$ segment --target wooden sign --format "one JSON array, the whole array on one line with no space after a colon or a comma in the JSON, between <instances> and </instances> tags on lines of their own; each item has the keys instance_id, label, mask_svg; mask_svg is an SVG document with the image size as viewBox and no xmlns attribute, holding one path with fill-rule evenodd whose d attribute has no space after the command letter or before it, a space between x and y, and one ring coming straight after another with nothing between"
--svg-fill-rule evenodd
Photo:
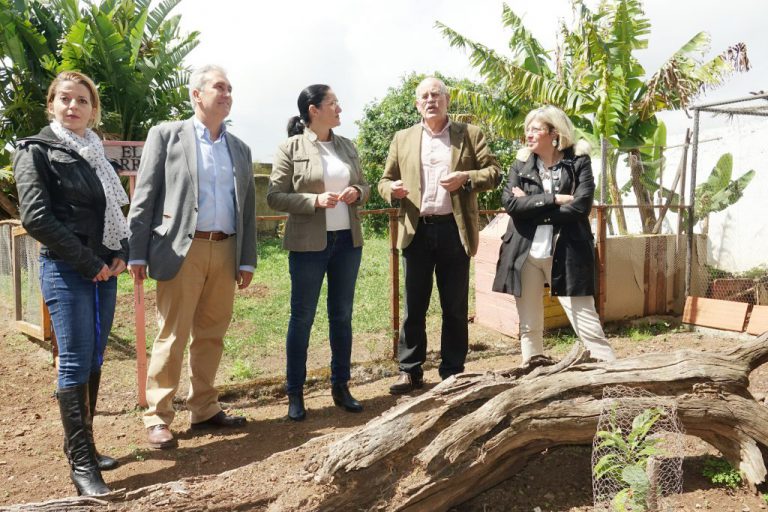
<instances>
[{"instance_id":1,"label":"wooden sign","mask_svg":"<svg viewBox=\"0 0 768 512\"><path fill-rule=\"evenodd\" d=\"M135 173L138 170L144 142L142 141L103 141L105 152L108 159L118 162L122 171L126 171Z\"/></svg>"}]
</instances>

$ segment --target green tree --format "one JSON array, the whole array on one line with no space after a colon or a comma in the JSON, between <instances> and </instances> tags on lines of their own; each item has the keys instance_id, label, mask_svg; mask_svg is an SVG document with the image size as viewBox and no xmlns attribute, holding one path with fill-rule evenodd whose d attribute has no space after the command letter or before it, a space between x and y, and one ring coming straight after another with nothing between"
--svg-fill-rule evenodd
<instances>
[{"instance_id":1,"label":"green tree","mask_svg":"<svg viewBox=\"0 0 768 512\"><path fill-rule=\"evenodd\" d=\"M435 24L452 45L468 51L471 64L479 70L492 94L473 91L460 91L457 96L458 101L483 105L498 132L522 136L520 115L511 115L512 106L550 104L560 107L569 115L578 129L596 146L602 136L608 141L610 148L607 162L608 186L613 204L622 204L620 187L616 180L616 166L621 154L625 154L631 171L631 186L639 205L651 205L651 185L657 180L658 165L647 168L640 149L652 143L658 124L657 111L685 109L704 89L720 85L733 70L745 71L750 68L743 43L730 48L728 52L706 61L700 59L708 51L710 38L706 32L698 32L649 77L635 56L635 51L647 48L651 25L642 8L642 0L615 0L601 2L594 13L579 0L572 3L576 22L572 28L561 24L557 49L553 52L545 50L509 6L503 5L502 24L511 31L509 45L512 55L508 57L463 36L440 22ZM653 208L640 208L644 230L649 233L656 222ZM626 225L621 210L616 209L619 232L626 232Z\"/></svg>"},{"instance_id":2,"label":"green tree","mask_svg":"<svg viewBox=\"0 0 768 512\"><path fill-rule=\"evenodd\" d=\"M164 120L190 116L191 112L186 91L187 71L183 64L184 57L198 44L198 32L184 34L179 30L180 15L169 14L182 0L163 0L151 9L149 0L103 0L86 3L82 9L78 0L0 0L0 170L0 179L0 208L9 213L4 196L13 195L13 187L8 177L11 154L17 140L35 133L47 123L45 97L49 83L59 71L78 70L91 76L99 86L102 101L103 123L100 128L108 137L129 140L141 140L152 125Z\"/></svg>"},{"instance_id":3,"label":"green tree","mask_svg":"<svg viewBox=\"0 0 768 512\"><path fill-rule=\"evenodd\" d=\"M357 121L359 132L357 142L359 154L366 179L372 186L372 193L367 205L368 209L388 208L389 204L382 199L375 187L383 172L390 144L396 132L420 122L420 116L415 107L415 88L428 75L412 73L402 78L398 86L390 88L385 96L380 100L374 100L365 107L362 120ZM495 131L473 105L451 101L448 114L457 121L479 124L488 138L489 146L497 157L504 170L512 163L518 144ZM467 80L458 80L436 74L450 88L452 95L457 91L478 91L485 90L486 86L475 84ZM387 219L382 216L366 216L363 223L367 230L378 234L385 233L387 228ZM479 199L481 209L497 209L500 204L500 188L480 195Z\"/></svg>"}]
</instances>

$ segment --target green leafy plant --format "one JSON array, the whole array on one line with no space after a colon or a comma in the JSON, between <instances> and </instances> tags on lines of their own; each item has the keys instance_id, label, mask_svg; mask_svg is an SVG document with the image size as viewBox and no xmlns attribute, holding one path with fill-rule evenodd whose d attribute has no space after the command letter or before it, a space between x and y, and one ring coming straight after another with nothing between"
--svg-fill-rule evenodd
<instances>
[{"instance_id":1,"label":"green leafy plant","mask_svg":"<svg viewBox=\"0 0 768 512\"><path fill-rule=\"evenodd\" d=\"M584 137L598 149L600 136L608 141L607 186L611 203L619 205L623 201L616 170L620 155L627 155L631 172L631 188L639 205L652 205L651 193L658 188L658 171L662 156L658 138L666 138L666 131L657 132L659 111L686 109L704 91L725 82L732 71L747 71L750 67L746 53L741 51L727 52L705 59L712 38L705 32L697 32L649 76L636 54L648 48L651 23L644 11L642 0L599 1L594 11L581 0L572 0L574 24L561 23L556 50L548 50L524 24L524 19L505 3L502 8L501 23L509 32L508 52L502 52L466 37L440 22L435 25L452 46L467 51L470 63L485 80L486 90L465 90L459 85L454 92L458 104L476 105L497 132L511 138L522 137L522 119L531 107L546 104L556 105L566 112ZM654 208L639 208L644 232L650 233L656 223ZM627 234L626 221L621 208L614 210L620 234ZM741 42L730 48L747 49Z\"/></svg>"},{"instance_id":2,"label":"green leafy plant","mask_svg":"<svg viewBox=\"0 0 768 512\"><path fill-rule=\"evenodd\" d=\"M648 464L652 457L657 457L663 453L663 440L649 435L653 427L665 413L663 408L655 407L644 410L632 420L631 430L627 433L618 425L614 409L610 424L610 429L597 432L597 437L602 440L596 449L607 449L611 451L602 456L595 465L593 472L596 479L610 478L617 483L624 486L612 499L612 509L619 512L629 511L638 512L649 510L648 502L654 498L655 491L648 473Z\"/></svg>"},{"instance_id":3,"label":"green leafy plant","mask_svg":"<svg viewBox=\"0 0 768 512\"><path fill-rule=\"evenodd\" d=\"M722 458L709 457L704 463L704 466L702 471L703 475L711 481L715 485L732 489L736 489L742 485L742 477L738 470L734 469L728 461Z\"/></svg>"},{"instance_id":4,"label":"green leafy plant","mask_svg":"<svg viewBox=\"0 0 768 512\"><path fill-rule=\"evenodd\" d=\"M720 158L710 174L706 182L696 187L695 194L695 222L702 221L702 233L706 235L708 231L709 215L724 210L738 201L742 196L744 191L755 175L755 170L749 170L736 179L732 181L733 167L733 156L729 153L725 153Z\"/></svg>"}]
</instances>

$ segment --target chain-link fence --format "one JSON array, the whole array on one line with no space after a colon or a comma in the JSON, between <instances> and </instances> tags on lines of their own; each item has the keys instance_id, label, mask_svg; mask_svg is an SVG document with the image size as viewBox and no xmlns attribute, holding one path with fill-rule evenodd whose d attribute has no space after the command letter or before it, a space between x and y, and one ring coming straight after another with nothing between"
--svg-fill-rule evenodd
<instances>
[{"instance_id":1,"label":"chain-link fence","mask_svg":"<svg viewBox=\"0 0 768 512\"><path fill-rule=\"evenodd\" d=\"M0 293L1 307L5 317L15 322L17 329L40 340L44 340L50 338L50 324L42 300L39 282L39 244L22 229L18 220L0 221Z\"/></svg>"},{"instance_id":2,"label":"chain-link fence","mask_svg":"<svg viewBox=\"0 0 768 512\"><path fill-rule=\"evenodd\" d=\"M3 318L12 318L12 309L14 302L13 273L12 260L12 229L15 223L4 221L0 221L0 307L3 313Z\"/></svg>"},{"instance_id":3,"label":"chain-link fence","mask_svg":"<svg viewBox=\"0 0 768 512\"><path fill-rule=\"evenodd\" d=\"M39 244L31 237L25 233L14 236L13 249L17 264L16 271L20 273L20 297L21 307L19 320L34 325L42 325L42 298L39 281Z\"/></svg>"},{"instance_id":4,"label":"chain-link fence","mask_svg":"<svg viewBox=\"0 0 768 512\"><path fill-rule=\"evenodd\" d=\"M592 461L593 493L595 510L640 510L652 512L677 510L676 498L682 491L682 463L684 454L683 427L677 415L676 403L672 400L664 401L644 390L622 386L611 386L603 389L602 409L593 446Z\"/></svg>"}]
</instances>

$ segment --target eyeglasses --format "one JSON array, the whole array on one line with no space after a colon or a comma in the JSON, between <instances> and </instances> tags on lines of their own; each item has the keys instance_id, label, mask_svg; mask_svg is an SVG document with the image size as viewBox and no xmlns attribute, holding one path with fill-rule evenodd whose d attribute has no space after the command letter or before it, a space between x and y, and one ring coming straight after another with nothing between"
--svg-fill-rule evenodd
<instances>
[{"instance_id":1,"label":"eyeglasses","mask_svg":"<svg viewBox=\"0 0 768 512\"><path fill-rule=\"evenodd\" d=\"M525 131L526 133L537 134L547 132L551 131L546 127L528 126Z\"/></svg>"}]
</instances>

